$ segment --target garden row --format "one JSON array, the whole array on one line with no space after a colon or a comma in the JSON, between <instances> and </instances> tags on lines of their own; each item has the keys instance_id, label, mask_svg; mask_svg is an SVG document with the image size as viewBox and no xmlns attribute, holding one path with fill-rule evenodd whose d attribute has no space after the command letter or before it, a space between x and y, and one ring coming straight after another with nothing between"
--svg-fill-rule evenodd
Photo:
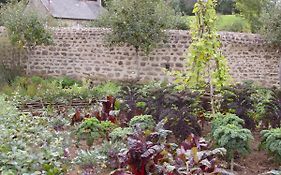
<instances>
[{"instance_id":1,"label":"garden row","mask_svg":"<svg viewBox=\"0 0 281 175\"><path fill-rule=\"evenodd\" d=\"M280 127L281 115L281 94L279 89L269 89L258 87L249 82L230 86L222 90L221 95L216 95L216 114L210 114L210 108L209 99L206 93L188 90L179 91L173 86L165 83L155 82L143 85L139 85L135 82L111 83L103 83L99 85L94 85L86 81L79 82L68 78L51 78L45 79L38 77L19 77L13 83L2 88L3 95L0 99L1 108L0 113L0 137L1 149L0 171L6 174L105 174L134 174L138 175L155 174L167 174L171 175L186 174L231 174L227 169L232 168L236 159L250 152L250 143L253 138L252 131L261 130L262 141L259 146L274 157L276 162L280 164L281 154L281 131ZM36 102L46 104L39 108L29 109L24 112L20 111L14 106ZM208 141L202 138L202 132L210 122L211 126ZM84 106L73 107L70 103L74 100L90 102ZM66 105L56 105L62 103Z\"/></svg>"}]
</instances>

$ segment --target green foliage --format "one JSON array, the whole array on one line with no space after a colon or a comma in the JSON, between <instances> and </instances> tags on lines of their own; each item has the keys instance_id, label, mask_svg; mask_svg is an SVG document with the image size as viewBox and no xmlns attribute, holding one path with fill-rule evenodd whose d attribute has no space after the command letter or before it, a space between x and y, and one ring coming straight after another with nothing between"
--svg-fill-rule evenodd
<instances>
[{"instance_id":1,"label":"green foliage","mask_svg":"<svg viewBox=\"0 0 281 175\"><path fill-rule=\"evenodd\" d=\"M75 165L79 165L82 169L93 168L95 169L95 173L101 173L102 169L103 168L107 167L106 168L114 166L116 166L112 164L115 164L114 160L115 158L111 156L121 152L122 150L126 149L127 145L121 142L113 142L115 143L105 141L100 145L95 146L94 149L85 151L83 150L79 151L77 156L74 159L72 163Z\"/></svg>"},{"instance_id":2,"label":"green foliage","mask_svg":"<svg viewBox=\"0 0 281 175\"><path fill-rule=\"evenodd\" d=\"M281 14L281 9L280 2L276 1L271 1L262 12L260 20L262 24L262 28L260 29L260 33L265 36L265 38L272 42L276 44L280 44L281 42L281 20L280 22Z\"/></svg>"},{"instance_id":3,"label":"green foliage","mask_svg":"<svg viewBox=\"0 0 281 175\"><path fill-rule=\"evenodd\" d=\"M183 16L184 17L180 16L176 16L178 17L175 17L174 22L174 26L170 29L185 30L189 30L190 28L190 23L189 18L187 18Z\"/></svg>"},{"instance_id":4,"label":"green foliage","mask_svg":"<svg viewBox=\"0 0 281 175\"><path fill-rule=\"evenodd\" d=\"M268 111L266 111L266 106L271 103L272 93L273 92L269 89L256 86L253 87L255 91L251 96L252 101L253 99L253 109L254 109L251 115L252 115L252 119L253 117L257 122L264 121L266 118Z\"/></svg>"},{"instance_id":5,"label":"green foliage","mask_svg":"<svg viewBox=\"0 0 281 175\"><path fill-rule=\"evenodd\" d=\"M262 13L263 7L267 5L265 4L269 1L267 0L236 0L236 8L239 10L240 14L241 15L250 23L252 31L255 32L257 32L260 28L262 25L261 20L260 22L260 17Z\"/></svg>"},{"instance_id":6,"label":"green foliage","mask_svg":"<svg viewBox=\"0 0 281 175\"><path fill-rule=\"evenodd\" d=\"M253 97L252 99L253 94L255 94L256 90L253 83L251 82L246 82L242 83L239 83L228 86L223 88L222 91L223 98L221 100L221 105L220 107L221 111L225 112L234 113L239 117L244 120L246 128L253 129L256 127L256 122L253 116L254 110L255 112L254 106L255 102Z\"/></svg>"},{"instance_id":7,"label":"green foliage","mask_svg":"<svg viewBox=\"0 0 281 175\"><path fill-rule=\"evenodd\" d=\"M132 127L136 127L134 126L139 125L141 129L146 130L153 130L153 129L156 125L156 123L153 118L153 116L149 115L142 115L140 116L136 116L130 120L132 121L129 122L129 126Z\"/></svg>"},{"instance_id":8,"label":"green foliage","mask_svg":"<svg viewBox=\"0 0 281 175\"><path fill-rule=\"evenodd\" d=\"M95 117L84 120L80 125L76 132L78 144L83 139L84 141L85 139L87 144L90 148L92 146L94 141L100 138L107 139L109 139L109 134L115 127L116 129L116 125L109 121L100 121L96 118Z\"/></svg>"},{"instance_id":9,"label":"green foliage","mask_svg":"<svg viewBox=\"0 0 281 175\"><path fill-rule=\"evenodd\" d=\"M234 15L218 15L218 17L216 23L216 27L218 31L222 31L239 32L243 32L247 33L251 32L251 27L247 20L241 17L242 16ZM193 16L185 16L181 18L187 18L187 22L188 20L190 24L189 25L193 23L195 19L195 17Z\"/></svg>"},{"instance_id":10,"label":"green foliage","mask_svg":"<svg viewBox=\"0 0 281 175\"><path fill-rule=\"evenodd\" d=\"M219 16L217 26L219 31L226 31L235 32L250 33L251 31L251 27L248 22L244 19L240 17L232 15L225 15L223 16Z\"/></svg>"},{"instance_id":11,"label":"green foliage","mask_svg":"<svg viewBox=\"0 0 281 175\"><path fill-rule=\"evenodd\" d=\"M218 127L215 131L214 129L213 137L216 143L219 147L223 147L227 149L227 154L229 159L235 158L234 157L236 153L244 155L250 153L250 149L249 142L254 139L253 138L253 137L250 130L246 129L244 129L240 126L238 126L234 124L229 124Z\"/></svg>"},{"instance_id":12,"label":"green foliage","mask_svg":"<svg viewBox=\"0 0 281 175\"><path fill-rule=\"evenodd\" d=\"M114 142L123 141L127 140L127 136L133 132L133 129L129 127L125 128L117 127L119 128L115 128L109 135L111 141Z\"/></svg>"},{"instance_id":13,"label":"green foliage","mask_svg":"<svg viewBox=\"0 0 281 175\"><path fill-rule=\"evenodd\" d=\"M223 14L233 14L235 11L235 0L218 0L218 5L216 9L218 13Z\"/></svg>"},{"instance_id":14,"label":"green foliage","mask_svg":"<svg viewBox=\"0 0 281 175\"><path fill-rule=\"evenodd\" d=\"M96 86L95 85L94 92L98 97L113 96L116 96L121 90L121 86L116 83L111 82L107 82Z\"/></svg>"},{"instance_id":15,"label":"green foliage","mask_svg":"<svg viewBox=\"0 0 281 175\"><path fill-rule=\"evenodd\" d=\"M244 120L239 118L239 117L234 114L227 113L227 114L216 113L213 117L214 117L214 118L211 123L212 125L212 130L211 134L213 135L214 133L219 127L228 125L228 124L237 126L242 127L244 124Z\"/></svg>"},{"instance_id":16,"label":"green foliage","mask_svg":"<svg viewBox=\"0 0 281 175\"><path fill-rule=\"evenodd\" d=\"M0 103L1 107L0 112L0 158L0 172L4 174L8 173L13 174L55 174L63 174L64 170L64 147L63 143L64 139L56 133L52 132L54 130L49 125L49 119L42 117L33 117L20 114L14 105L4 100L4 97L0 97Z\"/></svg>"},{"instance_id":17,"label":"green foliage","mask_svg":"<svg viewBox=\"0 0 281 175\"><path fill-rule=\"evenodd\" d=\"M210 0L205 1L199 0L195 5L194 10L195 16L196 14L195 20L191 28L192 32L192 43L189 48L188 55L186 59L187 63L188 70L184 72L175 72L177 78L175 82L180 84L179 88L183 88L187 85L192 88L202 88L206 87L206 78L208 78L208 84L211 86L215 86L219 89L228 83L230 77L228 71L227 60L222 54L220 48L221 48L221 44L219 40L219 35L217 34L216 23L216 14L215 7L216 5L214 1Z\"/></svg>"},{"instance_id":18,"label":"green foliage","mask_svg":"<svg viewBox=\"0 0 281 175\"><path fill-rule=\"evenodd\" d=\"M39 17L34 13L25 11L26 3L25 1L21 1L19 2L15 1L11 1L2 7L0 13L0 23L1 23L5 26L8 31L9 37L10 39L12 44L22 47L23 46L30 47L38 45L46 44L50 44L52 42L52 38L50 33L45 29L44 24L42 21L44 19L39 19Z\"/></svg>"},{"instance_id":19,"label":"green foliage","mask_svg":"<svg viewBox=\"0 0 281 175\"><path fill-rule=\"evenodd\" d=\"M105 161L107 158L107 156L100 153L98 149L93 149L95 150L81 150L79 151L77 156L73 161L74 164L75 162L75 165L79 165L80 167L84 169L89 168L98 167L102 165Z\"/></svg>"},{"instance_id":20,"label":"green foliage","mask_svg":"<svg viewBox=\"0 0 281 175\"><path fill-rule=\"evenodd\" d=\"M91 83L87 81L83 81L81 82L67 77L57 78L44 78L36 76L31 77L18 77L12 82L10 86L6 86L2 88L3 93L12 97L16 100L24 102L27 101L38 100L46 102L67 102L71 101L76 98L83 100L89 100L95 98L101 98L105 96L112 95L116 96L120 90L120 86L116 84L112 83L106 83L95 87L91 87Z\"/></svg>"},{"instance_id":21,"label":"green foliage","mask_svg":"<svg viewBox=\"0 0 281 175\"><path fill-rule=\"evenodd\" d=\"M1 71L0 78L0 88L4 86L5 85L11 85L11 83L15 80L17 76L19 76L23 74L23 72L21 68L22 67L16 66L12 66L14 67L10 68L5 65L0 63L0 73Z\"/></svg>"},{"instance_id":22,"label":"green foliage","mask_svg":"<svg viewBox=\"0 0 281 175\"><path fill-rule=\"evenodd\" d=\"M196 2L196 0L179 0L175 1L174 7L177 7L177 11L178 11L186 15L194 15L193 10L194 6Z\"/></svg>"},{"instance_id":23,"label":"green foliage","mask_svg":"<svg viewBox=\"0 0 281 175\"><path fill-rule=\"evenodd\" d=\"M166 35L163 30L169 28L170 24L174 12L161 0L141 0L143 1L135 0L113 0L108 7L108 11L103 15L101 17L98 22L98 25L109 27L113 30L108 37L111 44L128 44L134 47L137 51L142 50L148 53L154 48L155 48L157 43L163 41Z\"/></svg>"},{"instance_id":24,"label":"green foliage","mask_svg":"<svg viewBox=\"0 0 281 175\"><path fill-rule=\"evenodd\" d=\"M281 128L275 128L277 129L265 130L261 131L262 139L261 143L261 147L267 151L273 156L274 156L279 163L281 163Z\"/></svg>"}]
</instances>

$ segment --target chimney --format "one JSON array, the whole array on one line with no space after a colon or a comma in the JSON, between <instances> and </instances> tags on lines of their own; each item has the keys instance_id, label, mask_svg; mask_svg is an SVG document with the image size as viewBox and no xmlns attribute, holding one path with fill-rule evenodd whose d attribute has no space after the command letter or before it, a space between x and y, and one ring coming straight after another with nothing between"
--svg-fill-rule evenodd
<instances>
[{"instance_id":1,"label":"chimney","mask_svg":"<svg viewBox=\"0 0 281 175\"><path fill-rule=\"evenodd\" d=\"M101 0L97 0L98 5L101 6L102 6L102 4Z\"/></svg>"}]
</instances>

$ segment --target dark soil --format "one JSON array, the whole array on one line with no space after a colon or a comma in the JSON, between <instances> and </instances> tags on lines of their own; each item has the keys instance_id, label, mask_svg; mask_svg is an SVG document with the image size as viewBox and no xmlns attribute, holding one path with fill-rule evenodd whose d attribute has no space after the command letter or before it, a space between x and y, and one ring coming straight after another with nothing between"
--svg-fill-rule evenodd
<instances>
[{"instance_id":1,"label":"dark soil","mask_svg":"<svg viewBox=\"0 0 281 175\"><path fill-rule=\"evenodd\" d=\"M242 175L256 175L264 173L270 171L274 169L278 169L280 166L271 158L273 157L268 156L266 152L262 150L259 150L259 145L261 141L261 138L259 132L255 132L253 133L254 139L252 143L251 142L251 147L252 151L250 154L243 158L241 158L238 160L236 162L243 167L240 171L237 172L237 174Z\"/></svg>"},{"instance_id":2,"label":"dark soil","mask_svg":"<svg viewBox=\"0 0 281 175\"><path fill-rule=\"evenodd\" d=\"M240 175L258 175L263 173L268 172L274 169L278 169L281 167L264 151L259 149L259 146L261 142L261 138L260 133L259 131L254 131L256 132L253 132L254 139L251 143L251 150L252 150L250 154L240 158L236 159L235 162L236 166L235 167L235 174ZM207 137L211 130L210 125L206 125L203 130L203 137Z\"/></svg>"}]
</instances>

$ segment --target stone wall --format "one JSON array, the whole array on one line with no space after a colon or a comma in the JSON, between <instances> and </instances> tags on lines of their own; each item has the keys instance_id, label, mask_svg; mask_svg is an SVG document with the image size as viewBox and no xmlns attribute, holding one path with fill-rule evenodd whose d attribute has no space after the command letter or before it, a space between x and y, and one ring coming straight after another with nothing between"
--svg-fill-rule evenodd
<instances>
[{"instance_id":1,"label":"stone wall","mask_svg":"<svg viewBox=\"0 0 281 175\"><path fill-rule=\"evenodd\" d=\"M50 46L37 47L28 55L27 70L27 74L35 74L56 76L63 75L67 75L75 77L84 77L89 75L96 78L114 80L135 78L138 71L142 80L154 80L168 78L162 70L167 68L171 70L182 70L185 64L184 55L191 41L190 35L185 31L168 31L168 38L167 43L161 43L149 56L145 56L144 53L140 53L139 64L135 58L135 52L133 48L128 46L118 47L109 47L105 41L105 36L109 31L108 29L92 28L83 29L67 28L57 28L52 30L54 31L54 44ZM237 33L221 32L221 38L223 45L223 51L229 61L230 71L235 81L253 80L263 85L270 86L280 84L280 73L281 49L268 44L258 35Z\"/></svg>"}]
</instances>

